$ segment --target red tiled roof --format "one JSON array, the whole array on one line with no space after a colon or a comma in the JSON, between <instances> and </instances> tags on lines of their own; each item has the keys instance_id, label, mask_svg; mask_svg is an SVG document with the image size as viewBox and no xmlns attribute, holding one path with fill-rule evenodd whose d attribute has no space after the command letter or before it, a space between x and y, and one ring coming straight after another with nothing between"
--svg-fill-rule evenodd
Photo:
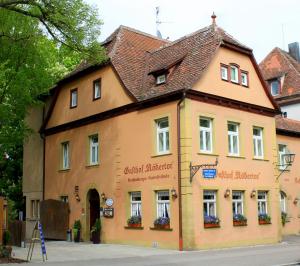
<instances>
[{"instance_id":1,"label":"red tiled roof","mask_svg":"<svg viewBox=\"0 0 300 266\"><path fill-rule=\"evenodd\" d=\"M281 105L287 104L290 100L293 101L294 99L299 97L300 93L300 63L293 58L286 52L281 49L277 47L273 49L259 65L265 80L270 80L276 78L283 77L281 87L281 91L280 95L275 97L276 101Z\"/></svg>"},{"instance_id":2,"label":"red tiled roof","mask_svg":"<svg viewBox=\"0 0 300 266\"><path fill-rule=\"evenodd\" d=\"M110 43L115 38L116 39L114 46L109 49L108 54L121 79L130 92L135 96L137 100L142 100L154 97L177 90L191 87L199 78L210 62L217 49L223 42L227 42L246 50L251 51L248 47L240 43L220 28L213 25L202 29L173 42L169 42L148 36L129 28L122 26L117 34L109 38ZM156 86L154 76L148 74L162 69L169 70L167 83Z\"/></svg>"},{"instance_id":3,"label":"red tiled roof","mask_svg":"<svg viewBox=\"0 0 300 266\"><path fill-rule=\"evenodd\" d=\"M300 121L281 117L282 116L278 116L277 118L276 116L276 129L280 131L294 133L299 134L300 137Z\"/></svg>"},{"instance_id":4,"label":"red tiled roof","mask_svg":"<svg viewBox=\"0 0 300 266\"><path fill-rule=\"evenodd\" d=\"M106 39L102 44L107 49L107 53L111 63L115 69L121 80L126 88L137 101L148 99L178 90L187 89L191 89L194 83L198 81L220 46L229 44L252 56L252 50L239 42L219 27L214 24L211 25L179 39L173 42L161 39L125 26L121 26ZM169 70L166 84L156 85L155 78L151 73L155 72L161 70ZM81 64L79 68L69 74L68 78L72 77L85 70L92 67L90 64Z\"/></svg>"}]
</instances>

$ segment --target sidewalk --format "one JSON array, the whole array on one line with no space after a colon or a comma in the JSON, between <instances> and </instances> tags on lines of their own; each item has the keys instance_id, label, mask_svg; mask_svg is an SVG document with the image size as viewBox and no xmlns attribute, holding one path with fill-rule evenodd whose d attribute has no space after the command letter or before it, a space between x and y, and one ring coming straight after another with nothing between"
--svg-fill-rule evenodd
<instances>
[{"instance_id":1,"label":"sidewalk","mask_svg":"<svg viewBox=\"0 0 300 266\"><path fill-rule=\"evenodd\" d=\"M292 250L300 246L300 236L288 236L283 239L282 243L267 245L229 248L210 250L191 251L181 252L174 250L169 250L125 245L111 244L93 244L83 242L79 243L60 241L50 241L46 242L46 247L48 259L48 262L55 262L59 265L63 265L62 261L66 263L65 265L77 265L74 261L96 261L115 260L123 262L133 260L147 261L150 259L154 260L158 259L167 258L170 260L175 260L192 257L198 257L204 259L206 256L210 258L216 258L219 256L225 256L225 258L232 256L244 256L241 254L251 254L250 258L254 260L252 253L259 254L266 254L266 256L283 253L289 255L286 251L290 249ZM13 247L13 257L26 260L29 246L28 244L26 248ZM35 246L32 258L32 263L42 263L41 247L38 242ZM300 255L295 257L300 260ZM179 254L184 254L182 257L182 255L178 257Z\"/></svg>"},{"instance_id":2,"label":"sidewalk","mask_svg":"<svg viewBox=\"0 0 300 266\"><path fill-rule=\"evenodd\" d=\"M153 248L141 247L125 245L109 244L94 244L82 242L78 243L62 241L47 241L46 244L47 257L49 262L56 262L84 260L103 259L118 258L139 257L143 257L157 255L163 255L178 254L179 251ZM13 257L26 260L28 251L29 244L25 247L27 248L13 247ZM42 262L41 247L40 243L36 243L35 246L32 258L32 262Z\"/></svg>"}]
</instances>

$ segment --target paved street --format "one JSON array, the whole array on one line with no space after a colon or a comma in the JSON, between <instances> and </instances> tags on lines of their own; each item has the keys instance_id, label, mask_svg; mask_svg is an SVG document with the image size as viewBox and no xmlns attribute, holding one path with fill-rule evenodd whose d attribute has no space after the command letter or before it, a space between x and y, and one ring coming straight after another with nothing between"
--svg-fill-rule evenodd
<instances>
[{"instance_id":1,"label":"paved street","mask_svg":"<svg viewBox=\"0 0 300 266\"><path fill-rule=\"evenodd\" d=\"M238 265L249 266L300 265L300 236L295 237L290 237L286 239L281 243L276 245L272 245L249 247L225 249L216 250L183 252L150 248L145 248L122 245L95 245L83 243L78 244L63 242L47 242L48 261L47 264L54 265L70 265L74 266L85 265L171 265L182 265L186 266L191 265L216 266L229 266ZM38 244L34 254L32 263L33 265L42 263L39 246ZM26 258L27 249L21 248L14 248L15 257L22 258Z\"/></svg>"}]
</instances>

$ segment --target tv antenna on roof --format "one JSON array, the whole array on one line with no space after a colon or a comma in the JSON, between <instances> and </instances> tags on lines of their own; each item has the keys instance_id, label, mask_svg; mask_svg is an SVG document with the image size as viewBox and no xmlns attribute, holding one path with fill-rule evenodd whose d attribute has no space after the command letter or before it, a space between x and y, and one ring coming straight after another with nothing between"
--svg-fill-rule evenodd
<instances>
[{"instance_id":1,"label":"tv antenna on roof","mask_svg":"<svg viewBox=\"0 0 300 266\"><path fill-rule=\"evenodd\" d=\"M172 22L161 21L159 17L160 12L160 8L158 5L156 8L156 33L157 37L162 38L162 35L159 29L159 25L163 23L170 23Z\"/></svg>"},{"instance_id":2,"label":"tv antenna on roof","mask_svg":"<svg viewBox=\"0 0 300 266\"><path fill-rule=\"evenodd\" d=\"M157 37L162 38L162 35L160 31L159 30L159 25L162 23L159 18L159 11L160 13L159 7L156 7L156 33Z\"/></svg>"}]
</instances>

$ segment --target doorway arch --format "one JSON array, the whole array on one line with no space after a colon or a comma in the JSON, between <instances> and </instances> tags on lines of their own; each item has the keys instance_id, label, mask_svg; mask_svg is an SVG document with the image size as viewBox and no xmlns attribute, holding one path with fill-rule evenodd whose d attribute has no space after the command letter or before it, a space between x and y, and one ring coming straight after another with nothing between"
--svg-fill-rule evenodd
<instances>
[{"instance_id":1,"label":"doorway arch","mask_svg":"<svg viewBox=\"0 0 300 266\"><path fill-rule=\"evenodd\" d=\"M87 201L88 205L87 212L88 210L87 221L87 229L89 238L91 241L91 236L90 232L92 228L95 223L96 219L99 219L100 217L100 197L98 191L95 189L90 189L87 194Z\"/></svg>"}]
</instances>

